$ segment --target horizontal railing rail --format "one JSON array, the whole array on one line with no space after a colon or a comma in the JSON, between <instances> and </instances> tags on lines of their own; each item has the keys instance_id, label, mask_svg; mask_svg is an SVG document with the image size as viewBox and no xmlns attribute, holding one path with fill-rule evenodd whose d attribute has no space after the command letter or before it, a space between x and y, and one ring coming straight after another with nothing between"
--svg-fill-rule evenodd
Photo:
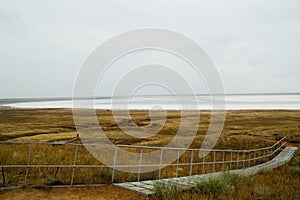
<instances>
[{"instance_id":1,"label":"horizontal railing rail","mask_svg":"<svg viewBox=\"0 0 300 200\"><path fill-rule=\"evenodd\" d=\"M157 179L175 177L235 169L240 169L256 165L268 161L277 155L285 145L285 136L271 146L260 148L244 150L216 149L209 150L207 149L195 149L170 147L145 146L100 144L92 143L84 144L80 143L42 142L25 142L3 141L0 142L2 154L0 154L0 170L2 174L1 182L3 187L36 184L33 182L40 178L51 177L56 179L59 175L59 171L68 170L65 172L61 172L59 176L67 176L60 184L52 183L56 185L63 184L64 186L69 185L81 185L84 179L86 185L97 185L108 182L130 181L124 179L128 176L128 179L133 179L133 175L127 175L122 174L122 169L127 168L136 168L134 179L138 181L148 179L144 177L143 168L156 167L157 169L150 175L149 179ZM108 147L113 147L116 149L112 164L106 165L92 158L86 158L90 154L85 149L86 144L87 146ZM135 163L123 164L119 164L118 148L126 150L133 149L140 159ZM154 163L143 163L143 156L147 151L160 150L160 158ZM163 163L163 152L177 152L178 157L173 163ZM41 155L50 155L51 152L54 157L51 162ZM20 160L14 159L13 156L19 156ZM51 151L58 151L63 152L55 154ZM22 145L18 147L9 148L14 145ZM205 157L198 157L201 153ZM77 142L72 138L71 142ZM43 145L49 145L45 149ZM63 154L69 154L64 158ZM79 169L84 169L78 173ZM91 184L89 179L93 180ZM88 163L81 163L86 161ZM74 150L74 153L70 152ZM94 172L93 170L99 170Z\"/></svg>"}]
</instances>

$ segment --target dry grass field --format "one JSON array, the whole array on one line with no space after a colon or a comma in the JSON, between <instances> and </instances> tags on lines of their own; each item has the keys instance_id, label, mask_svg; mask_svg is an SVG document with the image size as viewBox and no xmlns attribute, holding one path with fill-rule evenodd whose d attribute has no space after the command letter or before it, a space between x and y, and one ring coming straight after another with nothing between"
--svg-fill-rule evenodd
<instances>
[{"instance_id":1,"label":"dry grass field","mask_svg":"<svg viewBox=\"0 0 300 200\"><path fill-rule=\"evenodd\" d=\"M299 147L300 139L300 111L284 110L265 111L263 110L241 110L239 111L228 111L222 133L215 147L217 149L249 149L263 147L271 145L283 136L287 136L288 145ZM75 128L71 109L0 109L0 141L10 140L17 141L58 141L67 140L76 137L77 133ZM143 131L149 129L150 119L148 111L130 111L132 119L122 118L122 111L117 122L114 119L111 111L103 110L99 110L97 113L98 120L107 137L115 144L148 145L151 146L163 146L169 142L176 135L179 126L184 129L188 138L191 131L191 125L188 121L193 121L193 117L200 116L199 127L194 142L189 146L192 148L200 148L210 122L211 113L208 111L197 112L192 110L185 118L185 123L180 124L181 116L180 112L176 111L168 111L166 122L158 133L150 137L144 138L136 138L126 134L119 128L118 124L123 124L130 128L133 123L137 124ZM298 152L294 159L289 163L277 169L265 172L249 177L240 177L234 182L230 191L224 191L217 194L205 194L195 190L183 192L182 199L300 199L300 155ZM34 199L34 195L43 195L36 197L58 198L57 193L62 193L62 199L68 199L63 197L63 194L72 191L73 196L69 194L68 198L77 199L83 198L81 193L90 189L75 190L70 188L46 190L30 189L14 190L0 193L0 199L8 199L13 197L16 199L21 199L23 195L29 195ZM2 146L0 150L0 164L9 163L22 162L23 157L22 153L28 154L28 146L24 147L20 146L11 148ZM40 157L47 157L46 162L54 162L51 158L60 159L67 163L73 161L66 158L73 156L73 150L68 151L64 150L59 151L57 147L55 151L51 149L56 147L46 147L49 149L35 149L41 152ZM102 194L93 193L100 196L90 196L101 199L130 199L143 198L137 194L121 195L124 191L109 185L110 189L100 189ZM160 113L152 113L152 126L160 127L162 118ZM97 162L82 148L82 157L78 159L84 162L96 163ZM124 176L119 176L119 181L130 178L131 174ZM101 178L106 179L105 174L111 172L107 170L100 173L104 174ZM94 127L88 127L86 131L93 131L97 125ZM43 179L36 179L34 184L39 184L38 181ZM80 179L84 183L90 180ZM51 155L45 152L56 152ZM63 180L68 180L69 177L64 177ZM40 158L36 158L36 162L40 161ZM167 174L168 170L166 168L164 174ZM154 174L150 174L145 179L152 176ZM110 196L113 192L116 196ZM87 195L92 194L86 191Z\"/></svg>"}]
</instances>

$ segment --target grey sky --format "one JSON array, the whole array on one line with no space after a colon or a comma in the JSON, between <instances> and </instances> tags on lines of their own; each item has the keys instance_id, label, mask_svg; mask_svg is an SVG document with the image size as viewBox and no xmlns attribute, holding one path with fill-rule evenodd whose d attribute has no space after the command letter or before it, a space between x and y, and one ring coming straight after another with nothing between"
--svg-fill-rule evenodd
<instances>
[{"instance_id":1,"label":"grey sky","mask_svg":"<svg viewBox=\"0 0 300 200\"><path fill-rule=\"evenodd\" d=\"M216 65L223 80L227 93L276 92L299 92L300 78L300 41L300 0L287 0L283 1L275 0L234 0L186 1L164 0L146 1L142 0L114 1L66 1L0 0L0 94L0 98L25 97L52 97L71 96L74 82L81 66L89 54L100 44L114 35L129 30L146 27L156 27L174 30L186 35L193 39L205 48L208 54Z\"/></svg>"}]
</instances>

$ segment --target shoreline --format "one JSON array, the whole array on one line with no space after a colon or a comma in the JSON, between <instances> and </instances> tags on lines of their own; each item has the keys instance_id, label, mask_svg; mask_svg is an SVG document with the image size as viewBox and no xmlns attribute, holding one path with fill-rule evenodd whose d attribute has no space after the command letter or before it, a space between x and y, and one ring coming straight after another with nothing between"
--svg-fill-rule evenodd
<instances>
[{"instance_id":1,"label":"shoreline","mask_svg":"<svg viewBox=\"0 0 300 200\"><path fill-rule=\"evenodd\" d=\"M234 111L300 111L300 108L251 108L233 109L227 109L223 110L219 109L203 109L199 110L193 109L187 109L183 110L179 109L103 109L95 108L97 109L90 108L75 108L77 109L87 110L104 111L155 111L178 112L182 111L201 112L221 111L229 112ZM0 106L0 110L71 110L76 109L74 108L63 108L65 107L57 108L24 108L16 107L4 106Z\"/></svg>"},{"instance_id":2,"label":"shoreline","mask_svg":"<svg viewBox=\"0 0 300 200\"><path fill-rule=\"evenodd\" d=\"M77 108L86 108L100 110L179 110L192 110L196 111L207 110L300 110L300 95L296 94L292 95L282 94L271 95L266 94L258 95L240 95L226 95L222 97L198 96L191 96L191 95L176 97L178 96L142 96L110 98L83 99L75 100L65 98L41 99L28 99L0 100L0 107L2 106L14 108L26 108L47 109L54 108L52 109L66 108L70 109Z\"/></svg>"}]
</instances>

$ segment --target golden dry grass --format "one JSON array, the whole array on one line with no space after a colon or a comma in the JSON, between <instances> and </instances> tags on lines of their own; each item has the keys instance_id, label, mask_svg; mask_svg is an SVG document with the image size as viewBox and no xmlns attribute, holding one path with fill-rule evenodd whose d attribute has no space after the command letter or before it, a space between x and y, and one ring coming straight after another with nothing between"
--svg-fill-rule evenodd
<instances>
[{"instance_id":1,"label":"golden dry grass","mask_svg":"<svg viewBox=\"0 0 300 200\"><path fill-rule=\"evenodd\" d=\"M76 137L76 130L73 119L72 110L68 109L2 109L0 112L0 140L23 140L50 141L61 140ZM225 125L222 132L223 138L229 138L233 136L257 135L262 136L273 136L278 137L287 136L289 141L298 143L300 134L300 111L294 111L284 110L272 111L254 110L246 111L228 111L226 117ZM113 138L121 138L122 140L116 140L115 143L124 143L137 144L147 142L155 142L171 139L177 132L179 125L183 127L187 134L189 133L191 126L186 122L193 121L193 116L200 115L200 121L197 135L205 135L209 124L211 115L209 111L202 111L199 113L195 111L191 111L185 124L180 124L181 115L179 111L168 111L167 116L167 120L160 132L152 137L145 139L136 139L123 133L114 119L111 111L99 110L97 113L99 123L107 136ZM146 125L150 123L148 111L131 111L132 121L138 124L142 129L147 129ZM152 123L156 124L160 123L160 116L158 113ZM124 119L120 123L129 126L131 122L129 119Z\"/></svg>"},{"instance_id":2,"label":"golden dry grass","mask_svg":"<svg viewBox=\"0 0 300 200\"><path fill-rule=\"evenodd\" d=\"M247 149L263 147L271 145L280 137L287 136L288 145L298 146L300 141L300 111L279 110L275 111L247 110L243 111L228 111L222 133L215 147L219 149ZM66 140L76 137L76 131L71 110L67 109L1 109L0 114L0 140L35 141L51 141ZM190 147L199 149L207 131L211 116L209 111L196 112L191 110L185 123L180 125L181 114L177 111L168 111L167 120L159 133L147 138L135 138L122 132L113 117L111 111L99 110L97 114L99 123L107 136L114 144L125 144L159 146L164 146L176 135L179 125L185 129L188 138L191 129L189 121L192 121L194 116L200 115L200 121L197 135ZM295 176L294 171L298 165L286 165L267 174L260 174L244 179L240 179L235 188L236 193L220 195L218 199L264 199L281 197L287 199L300 198L296 188L300 188L299 176ZM74 153L74 146L49 146L33 146L32 164L57 164L58 159L63 164L72 164ZM28 179L28 183L34 185L42 185L50 181L58 181L61 185L70 183L72 169L61 169L57 172L55 168L49 169L37 168ZM0 153L0 164L26 164L29 149L28 145L19 145L17 146L1 146ZM110 182L111 170L107 168L101 169L79 169L75 173L74 181L79 184L83 183ZM151 120L147 111L131 111L132 120L123 118L119 123L129 126L133 123L138 124L141 129L146 129ZM83 148L79 148L78 164L101 164ZM7 172L7 182L11 179L11 184L22 183L25 171L15 169ZM136 180L136 174L116 172L116 181ZM211 197L200 194L192 194L185 191L183 199L211 199ZM168 167L162 170L162 177L174 176L174 169ZM141 179L157 178L158 171L142 175ZM189 166L179 168L179 176L188 175ZM159 125L161 117L159 113L154 116L153 123ZM183 162L188 162L191 156L186 152L181 158ZM194 167L194 174L201 170ZM89 127L86 131L93 131L94 127ZM208 168L205 172L209 172Z\"/></svg>"}]
</instances>

